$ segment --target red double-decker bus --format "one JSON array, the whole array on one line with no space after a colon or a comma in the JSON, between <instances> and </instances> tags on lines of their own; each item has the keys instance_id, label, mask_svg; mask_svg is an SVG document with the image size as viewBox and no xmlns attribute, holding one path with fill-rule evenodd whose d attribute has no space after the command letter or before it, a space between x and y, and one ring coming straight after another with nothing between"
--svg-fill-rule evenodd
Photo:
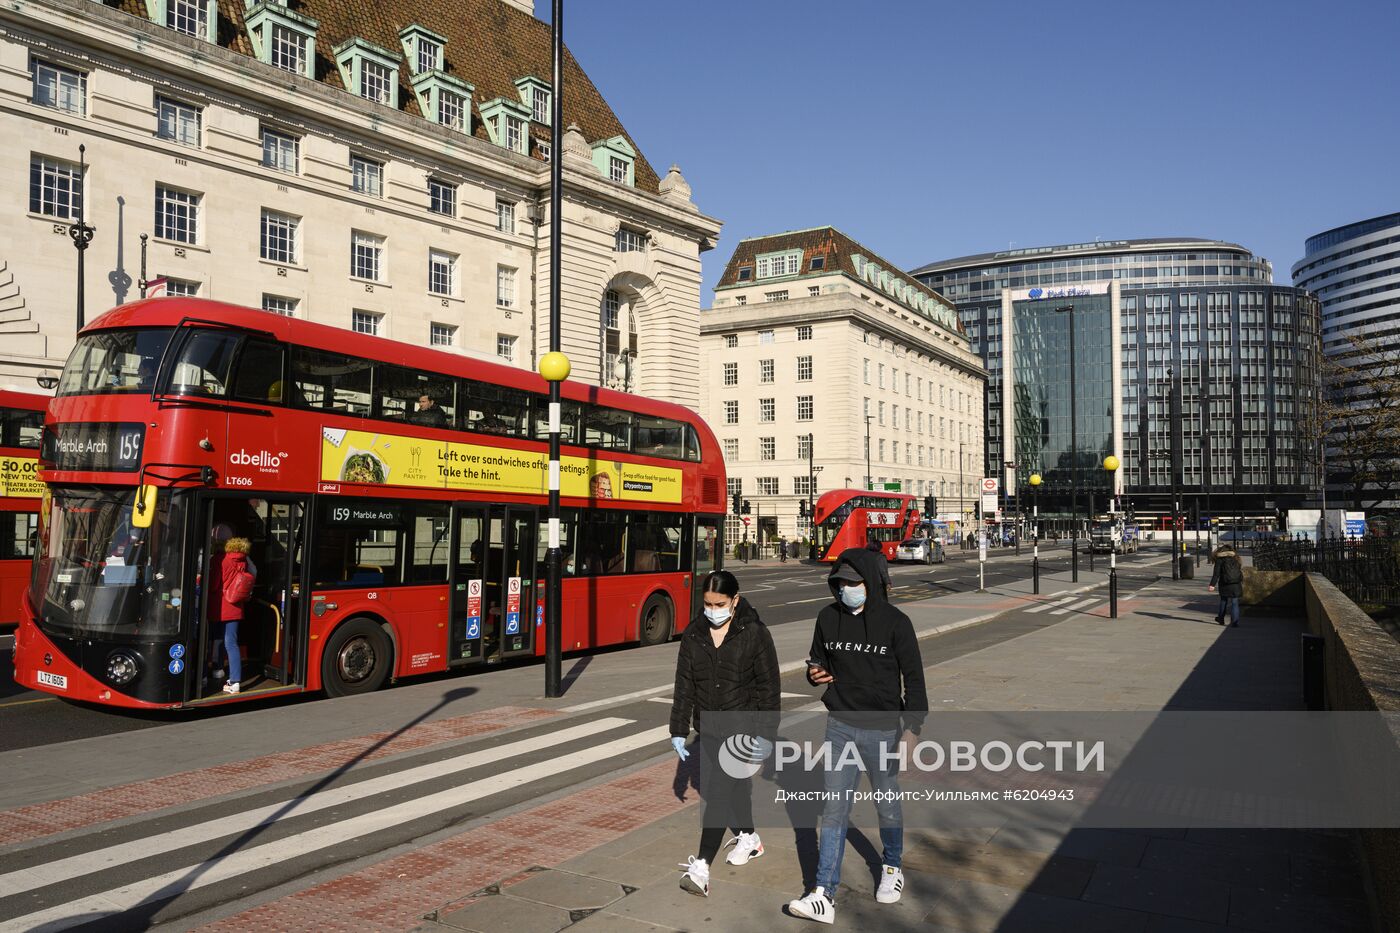
<instances>
[{"instance_id":1,"label":"red double-decker bus","mask_svg":"<svg viewBox=\"0 0 1400 933\"><path fill-rule=\"evenodd\" d=\"M0 390L0 633L13 629L20 621L23 591L28 578L43 487L39 480L37 455L48 396Z\"/></svg>"},{"instance_id":2,"label":"red double-decker bus","mask_svg":"<svg viewBox=\"0 0 1400 933\"><path fill-rule=\"evenodd\" d=\"M865 546L872 540L879 542L887 559L893 561L899 544L919 529L919 513L915 496L907 494L846 489L829 491L818 498L815 509L819 560L833 563L844 549Z\"/></svg>"},{"instance_id":3,"label":"red double-decker bus","mask_svg":"<svg viewBox=\"0 0 1400 933\"><path fill-rule=\"evenodd\" d=\"M14 651L17 682L77 699L134 707L170 707L320 689L334 695L368 692L392 678L543 654L543 507L547 500L547 383L531 372L216 302L171 298L141 301L108 312L83 331L61 378L44 430L40 474L50 489L39 519L38 552ZM701 596L692 581L721 563L725 478L719 447L705 423L681 406L567 382L562 386L563 644L565 650L666 641L690 619ZM229 537L248 538L256 583L237 632L243 668L239 694L226 694L212 676L222 595L202 586Z\"/></svg>"}]
</instances>

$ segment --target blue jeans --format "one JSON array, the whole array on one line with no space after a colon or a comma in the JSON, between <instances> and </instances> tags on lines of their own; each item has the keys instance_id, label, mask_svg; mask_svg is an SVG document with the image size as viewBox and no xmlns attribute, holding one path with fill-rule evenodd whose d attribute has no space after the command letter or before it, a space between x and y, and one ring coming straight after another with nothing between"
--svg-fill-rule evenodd
<instances>
[{"instance_id":1,"label":"blue jeans","mask_svg":"<svg viewBox=\"0 0 1400 933\"><path fill-rule=\"evenodd\" d=\"M241 655L238 642L238 620L232 620L224 622L223 642L228 659L228 683L241 683Z\"/></svg>"},{"instance_id":2,"label":"blue jeans","mask_svg":"<svg viewBox=\"0 0 1400 933\"><path fill-rule=\"evenodd\" d=\"M1223 618L1228 610L1232 620L1232 624L1238 624L1240 617L1240 597L1227 597L1222 595L1220 598L1220 606L1217 618Z\"/></svg>"},{"instance_id":3,"label":"blue jeans","mask_svg":"<svg viewBox=\"0 0 1400 933\"><path fill-rule=\"evenodd\" d=\"M881 745L893 751L899 739L899 730L875 730L856 727L829 716L825 740L831 747L831 768L825 773L824 790L831 796L826 800L821 818L818 862L815 885L823 888L829 897L833 897L839 882L852 803L850 794L859 785L861 769L852 762L839 769L834 767L839 761L846 744L854 743L868 775L872 790L891 792L891 799L876 802L884 865L901 868L903 844L902 810L898 797L898 763L892 761L888 770L880 768Z\"/></svg>"}]
</instances>

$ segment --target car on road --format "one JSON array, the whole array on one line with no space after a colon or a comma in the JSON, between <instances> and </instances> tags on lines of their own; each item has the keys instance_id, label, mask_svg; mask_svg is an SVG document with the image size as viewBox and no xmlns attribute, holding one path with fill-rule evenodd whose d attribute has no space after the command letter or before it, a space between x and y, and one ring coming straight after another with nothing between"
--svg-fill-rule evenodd
<instances>
[{"instance_id":1,"label":"car on road","mask_svg":"<svg viewBox=\"0 0 1400 933\"><path fill-rule=\"evenodd\" d=\"M910 538L901 542L896 550L896 561L914 561L928 564L945 562L946 557L943 547L938 541L927 538Z\"/></svg>"}]
</instances>

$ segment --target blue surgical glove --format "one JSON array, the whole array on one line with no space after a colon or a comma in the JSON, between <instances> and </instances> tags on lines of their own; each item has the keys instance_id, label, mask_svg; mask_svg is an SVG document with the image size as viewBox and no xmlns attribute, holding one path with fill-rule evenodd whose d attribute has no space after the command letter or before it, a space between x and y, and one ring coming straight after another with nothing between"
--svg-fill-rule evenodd
<instances>
[{"instance_id":1,"label":"blue surgical glove","mask_svg":"<svg viewBox=\"0 0 1400 933\"><path fill-rule=\"evenodd\" d=\"M679 736L672 736L671 741L672 745L679 758L683 761L689 757L689 753L685 747L686 741L685 737Z\"/></svg>"},{"instance_id":2,"label":"blue surgical glove","mask_svg":"<svg viewBox=\"0 0 1400 933\"><path fill-rule=\"evenodd\" d=\"M773 750L773 746L771 742L761 737L756 737L754 747L755 753L759 756L759 760L766 760L771 754Z\"/></svg>"}]
</instances>

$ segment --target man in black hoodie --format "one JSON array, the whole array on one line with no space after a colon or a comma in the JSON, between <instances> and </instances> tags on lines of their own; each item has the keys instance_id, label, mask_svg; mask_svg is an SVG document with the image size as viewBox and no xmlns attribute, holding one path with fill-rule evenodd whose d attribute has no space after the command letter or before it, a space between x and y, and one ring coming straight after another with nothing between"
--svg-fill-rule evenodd
<instances>
[{"instance_id":1,"label":"man in black hoodie","mask_svg":"<svg viewBox=\"0 0 1400 933\"><path fill-rule=\"evenodd\" d=\"M881 904L899 901L903 885L902 869L903 829L897 779L900 736L908 743L920 732L928 708L920 649L909 618L886 601L877 561L884 564L884 556L856 547L842 552L827 580L836 601L819 612L809 659L808 680L827 687L822 699L829 712L826 736L832 759L823 786L828 795L821 821L818 866L813 891L787 905L791 914L829 924L835 921L832 898L838 886L853 792L863 770L851 763L841 764L845 747L854 744L873 789L888 798L876 804L883 850L881 874L875 897Z\"/></svg>"}]
</instances>

